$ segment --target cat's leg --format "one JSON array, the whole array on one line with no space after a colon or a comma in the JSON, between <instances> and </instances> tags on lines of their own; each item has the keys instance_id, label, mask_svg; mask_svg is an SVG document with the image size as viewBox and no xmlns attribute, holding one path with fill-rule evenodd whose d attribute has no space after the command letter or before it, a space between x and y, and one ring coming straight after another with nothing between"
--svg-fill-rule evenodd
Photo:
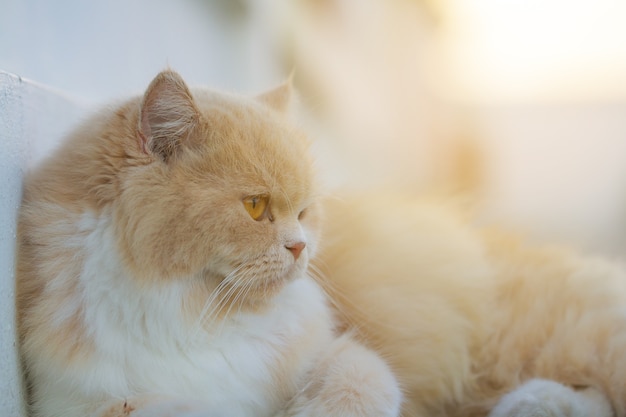
<instances>
[{"instance_id":1,"label":"cat's leg","mask_svg":"<svg viewBox=\"0 0 626 417\"><path fill-rule=\"evenodd\" d=\"M383 360L374 353L356 342L348 336L343 336L334 342L310 377L306 386L292 401L284 412L279 416L290 417L336 416L349 417L390 417L399 415L402 396L396 380Z\"/></svg>"},{"instance_id":2,"label":"cat's leg","mask_svg":"<svg viewBox=\"0 0 626 417\"><path fill-rule=\"evenodd\" d=\"M513 391L502 397L499 402L489 415L489 417L613 417L612 407L606 397L599 391L591 387L577 390L553 381L541 379L532 379Z\"/></svg>"}]
</instances>

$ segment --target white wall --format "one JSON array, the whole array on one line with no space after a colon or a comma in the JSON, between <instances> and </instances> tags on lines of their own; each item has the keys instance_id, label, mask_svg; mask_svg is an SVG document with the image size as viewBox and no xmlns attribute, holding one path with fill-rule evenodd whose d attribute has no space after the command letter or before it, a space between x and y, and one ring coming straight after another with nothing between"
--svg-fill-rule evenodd
<instances>
[{"instance_id":1,"label":"white wall","mask_svg":"<svg viewBox=\"0 0 626 417\"><path fill-rule=\"evenodd\" d=\"M208 85L231 91L252 92L281 79L280 67L281 61L275 54L281 25L277 21L282 15L276 12L279 0L97 0L93 1L71 0L0 0L0 69L49 85L75 95L99 102L142 90L156 73L168 66L180 72L188 83Z\"/></svg>"},{"instance_id":2,"label":"white wall","mask_svg":"<svg viewBox=\"0 0 626 417\"><path fill-rule=\"evenodd\" d=\"M14 301L14 263L17 214L20 202L22 181L24 174L30 166L40 159L79 118L89 108L85 104L67 97L56 91L22 79L9 73L0 72L0 141L2 148L0 155L0 323L0 416L19 416L23 411L21 381L17 358Z\"/></svg>"}]
</instances>

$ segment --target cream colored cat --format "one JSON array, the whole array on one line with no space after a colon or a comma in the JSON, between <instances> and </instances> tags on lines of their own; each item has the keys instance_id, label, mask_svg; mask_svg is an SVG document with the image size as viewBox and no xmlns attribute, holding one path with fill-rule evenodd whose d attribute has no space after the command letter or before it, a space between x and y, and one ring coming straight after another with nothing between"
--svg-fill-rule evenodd
<instances>
[{"instance_id":1,"label":"cream colored cat","mask_svg":"<svg viewBox=\"0 0 626 417\"><path fill-rule=\"evenodd\" d=\"M317 250L319 213L306 139L284 119L282 111L290 93L287 85L252 100L198 89L190 91L177 73L166 71L158 75L144 94L87 120L26 182L19 224L17 303L21 350L29 387L31 415L40 417L309 416L396 416L400 410L401 393L384 360L346 335L337 335L329 306L320 287L307 275L307 263Z\"/></svg>"},{"instance_id":2,"label":"cream colored cat","mask_svg":"<svg viewBox=\"0 0 626 417\"><path fill-rule=\"evenodd\" d=\"M332 295L345 327L355 329L358 337L386 358L398 378L405 396L402 416L421 417L465 416L516 417L605 417L626 415L626 274L622 266L604 260L585 258L554 248L529 249L512 239L493 232L479 232L444 204L421 202L383 192L330 199L326 206L326 220L319 256L313 262L328 293Z\"/></svg>"},{"instance_id":3,"label":"cream colored cat","mask_svg":"<svg viewBox=\"0 0 626 417\"><path fill-rule=\"evenodd\" d=\"M388 416L398 415L403 390L402 415L417 417L457 416L524 417L626 416L626 276L621 267L599 259L585 259L558 249L529 249L505 237L478 232L441 204L427 204L380 192L326 201L322 237L318 236L320 217L306 139L281 115L289 95L287 85L252 100L188 88L174 72L164 72L155 79L144 95L91 118L27 181L20 221L17 289L20 338L34 416L157 416ZM322 291L306 274L307 263L317 251L318 240L322 249L312 268L334 304L342 322L339 337Z\"/></svg>"}]
</instances>

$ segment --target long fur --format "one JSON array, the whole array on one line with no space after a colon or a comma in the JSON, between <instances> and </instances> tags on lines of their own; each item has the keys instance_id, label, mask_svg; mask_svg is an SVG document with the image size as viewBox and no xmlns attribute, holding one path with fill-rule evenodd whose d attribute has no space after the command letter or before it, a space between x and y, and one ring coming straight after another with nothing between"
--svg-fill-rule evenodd
<instances>
[{"instance_id":1,"label":"long fur","mask_svg":"<svg viewBox=\"0 0 626 417\"><path fill-rule=\"evenodd\" d=\"M17 301L21 351L29 389L30 412L36 417L207 416L393 416L399 413L401 393L384 360L346 335L339 335L324 293L306 272L308 260L316 251L318 228L317 194L306 138L290 125L280 110L288 95L288 84L257 99L219 94L202 89L189 90L178 74L167 70L156 77L144 95L94 116L73 134L49 160L30 176L26 184L19 223ZM270 196L267 215L255 221L246 211L242 199L257 195ZM296 257L291 248L305 247Z\"/></svg>"},{"instance_id":2,"label":"long fur","mask_svg":"<svg viewBox=\"0 0 626 417\"><path fill-rule=\"evenodd\" d=\"M326 219L320 255L313 261L320 281L332 298L346 328L354 329L359 339L383 355L394 371L405 394L403 416L485 416L501 402L491 416L585 416L605 417L626 415L626 276L622 265L601 259L584 257L561 248L552 247L530 248L502 232L482 231L470 225L464 215L440 202L421 201L381 191L357 195L345 194L326 203Z\"/></svg>"},{"instance_id":3,"label":"long fur","mask_svg":"<svg viewBox=\"0 0 626 417\"><path fill-rule=\"evenodd\" d=\"M479 231L453 210L440 203L428 203L379 191L319 201L306 138L283 117L290 96L288 84L255 98L234 97L201 89L189 90L179 75L167 70L156 77L144 94L94 116L73 134L57 152L27 179L19 223L17 301L21 351L29 387L31 413L37 417L293 416L518 417L626 416L626 275L622 266L602 259L587 258L559 248L530 248L502 233ZM241 201L255 195L270 196L268 211L255 221ZM304 247L297 255L289 248Z\"/></svg>"}]
</instances>

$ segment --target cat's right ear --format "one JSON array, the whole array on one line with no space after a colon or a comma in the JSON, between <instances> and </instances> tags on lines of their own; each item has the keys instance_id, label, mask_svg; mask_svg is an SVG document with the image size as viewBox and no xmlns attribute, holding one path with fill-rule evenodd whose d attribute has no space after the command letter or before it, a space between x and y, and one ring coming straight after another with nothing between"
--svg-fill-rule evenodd
<instances>
[{"instance_id":1,"label":"cat's right ear","mask_svg":"<svg viewBox=\"0 0 626 417\"><path fill-rule=\"evenodd\" d=\"M151 83L145 92L141 106L138 131L139 148L146 154L153 154L166 162L175 155L198 122L198 113L191 93L180 75L173 71L167 70L158 74Z\"/></svg>"},{"instance_id":2,"label":"cat's right ear","mask_svg":"<svg viewBox=\"0 0 626 417\"><path fill-rule=\"evenodd\" d=\"M294 74L293 71L287 80L277 87L271 90L261 94L256 97L258 101L281 113L287 113L290 107L294 94L293 82Z\"/></svg>"}]
</instances>

